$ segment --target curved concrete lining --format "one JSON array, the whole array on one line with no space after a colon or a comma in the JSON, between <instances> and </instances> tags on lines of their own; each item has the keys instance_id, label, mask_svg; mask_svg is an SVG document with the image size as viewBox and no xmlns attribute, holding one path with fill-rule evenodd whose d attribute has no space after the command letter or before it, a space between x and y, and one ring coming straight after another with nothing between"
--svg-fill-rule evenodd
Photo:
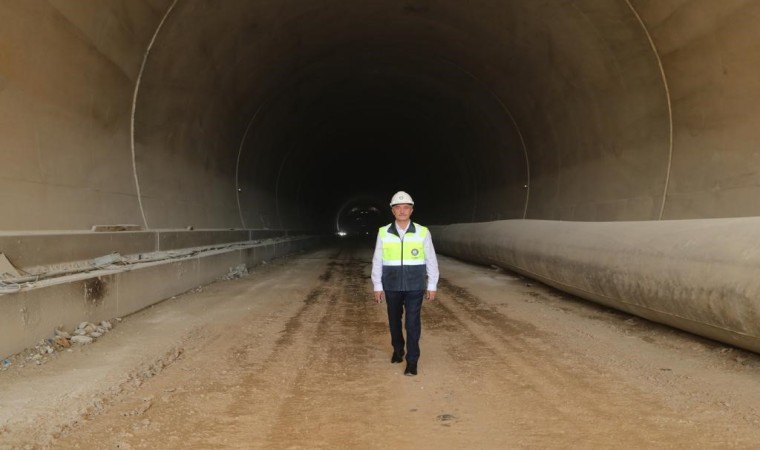
<instances>
[{"instance_id":1,"label":"curved concrete lining","mask_svg":"<svg viewBox=\"0 0 760 450\"><path fill-rule=\"evenodd\" d=\"M417 212L429 224L524 218L596 221L758 216L757 97L759 56L754 49L759 5L753 2L544 1L370 1L355 5L336 0L281 5L255 0L208 4L194 0L139 0L102 3L33 0L1 4L0 36L5 44L0 62L0 128L6 163L0 169L1 230L82 230L99 223L132 223L152 228L291 228L329 230L341 205L358 194L382 201L398 187L414 192L425 209ZM390 173L385 166L394 162L401 168Z\"/></svg>"},{"instance_id":2,"label":"curved concrete lining","mask_svg":"<svg viewBox=\"0 0 760 450\"><path fill-rule=\"evenodd\" d=\"M384 204L396 189L409 190L417 202L415 219L430 225L524 219L597 222L638 221L631 231L649 221L760 216L760 126L760 51L760 3L752 1L644 0L474 0L263 1L137 0L86 2L67 0L0 1L0 230L10 237L30 232L59 233L88 230L99 224L136 224L150 230L282 229L318 234L335 231L347 205L361 197L360 209ZM572 235L573 223L561 222L550 232L561 235Z\"/></svg>"},{"instance_id":3,"label":"curved concrete lining","mask_svg":"<svg viewBox=\"0 0 760 450\"><path fill-rule=\"evenodd\" d=\"M530 220L448 225L433 228L437 248L446 253L467 260L504 267L593 301L658 322L760 353L760 280L757 275L760 260L760 218L729 219L603 223L542 221Z\"/></svg>"}]
</instances>

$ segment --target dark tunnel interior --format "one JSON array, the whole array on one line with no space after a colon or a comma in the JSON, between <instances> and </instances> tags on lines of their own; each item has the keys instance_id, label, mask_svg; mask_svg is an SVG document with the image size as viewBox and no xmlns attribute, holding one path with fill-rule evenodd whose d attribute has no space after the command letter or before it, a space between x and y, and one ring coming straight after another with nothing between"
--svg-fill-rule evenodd
<instances>
[{"instance_id":1,"label":"dark tunnel interior","mask_svg":"<svg viewBox=\"0 0 760 450\"><path fill-rule=\"evenodd\" d=\"M280 149L277 164L261 166L273 176L278 198L290 204L308 205L296 211L290 211L295 222L310 223L320 229L329 229L348 202L366 211L372 209L373 224L379 225L389 218L388 201L396 190L411 192L416 203L415 220L436 223L508 218L511 211L497 208L478 211L477 193L505 186L526 185L528 181L521 177L507 178L516 170L507 166L525 167L521 154L508 148L509 142L502 130L509 119L489 93L451 64L441 61L420 62L421 58L403 54L403 49L368 49L355 55L339 55L334 63L321 62L319 71L285 89L283 101L291 106L269 126L274 148ZM256 170L250 177L259 180L268 176Z\"/></svg>"}]
</instances>

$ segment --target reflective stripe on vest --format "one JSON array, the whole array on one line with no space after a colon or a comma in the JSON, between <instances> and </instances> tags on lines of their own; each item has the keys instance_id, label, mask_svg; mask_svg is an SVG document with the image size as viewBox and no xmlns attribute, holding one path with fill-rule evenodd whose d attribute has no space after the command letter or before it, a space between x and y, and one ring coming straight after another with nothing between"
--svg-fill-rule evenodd
<instances>
[{"instance_id":1,"label":"reflective stripe on vest","mask_svg":"<svg viewBox=\"0 0 760 450\"><path fill-rule=\"evenodd\" d=\"M405 232L403 240L398 236L388 232L389 225L379 228L379 234L382 242L383 256L382 264L385 266L398 266L425 265L425 256L423 244L424 239L428 232L427 228L415 223L415 232Z\"/></svg>"}]
</instances>

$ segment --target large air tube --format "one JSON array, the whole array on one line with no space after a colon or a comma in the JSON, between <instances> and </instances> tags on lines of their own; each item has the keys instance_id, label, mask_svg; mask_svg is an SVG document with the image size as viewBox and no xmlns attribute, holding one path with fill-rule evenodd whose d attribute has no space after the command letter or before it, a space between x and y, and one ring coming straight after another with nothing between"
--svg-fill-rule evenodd
<instances>
[{"instance_id":1,"label":"large air tube","mask_svg":"<svg viewBox=\"0 0 760 450\"><path fill-rule=\"evenodd\" d=\"M435 245L440 252L469 261L500 266L541 281L556 288L598 303L702 336L760 353L760 218L737 218L638 222L574 222L527 220L513 220L432 227Z\"/></svg>"}]
</instances>

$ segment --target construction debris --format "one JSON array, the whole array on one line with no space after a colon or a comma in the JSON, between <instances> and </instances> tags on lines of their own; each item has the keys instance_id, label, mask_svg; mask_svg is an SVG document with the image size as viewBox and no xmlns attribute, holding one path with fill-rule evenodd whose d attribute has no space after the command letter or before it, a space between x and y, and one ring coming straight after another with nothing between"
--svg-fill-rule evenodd
<instances>
[{"instance_id":1,"label":"construction debris","mask_svg":"<svg viewBox=\"0 0 760 450\"><path fill-rule=\"evenodd\" d=\"M241 278L248 275L248 270L246 264L241 264L237 266L229 268L228 272L225 276L221 277L221 280L231 280Z\"/></svg>"},{"instance_id":2,"label":"construction debris","mask_svg":"<svg viewBox=\"0 0 760 450\"><path fill-rule=\"evenodd\" d=\"M0 253L0 279L7 278L17 278L21 276L21 275L17 269L3 253Z\"/></svg>"},{"instance_id":3,"label":"construction debris","mask_svg":"<svg viewBox=\"0 0 760 450\"><path fill-rule=\"evenodd\" d=\"M46 363L50 358L55 357L55 353L66 350L71 351L72 345L86 345L92 343L98 338L105 334L113 328L113 324L109 321L103 321L98 324L82 321L75 329L70 332L65 331L60 328L56 328L51 338L41 340L34 348L30 348L23 352L4 359L0 367L0 371L4 371L16 363L20 369L28 363L39 365Z\"/></svg>"},{"instance_id":4,"label":"construction debris","mask_svg":"<svg viewBox=\"0 0 760 450\"><path fill-rule=\"evenodd\" d=\"M134 224L117 224L115 225L94 225L91 227L91 231L96 232L107 232L130 231L140 231L144 229L142 226Z\"/></svg>"}]
</instances>

